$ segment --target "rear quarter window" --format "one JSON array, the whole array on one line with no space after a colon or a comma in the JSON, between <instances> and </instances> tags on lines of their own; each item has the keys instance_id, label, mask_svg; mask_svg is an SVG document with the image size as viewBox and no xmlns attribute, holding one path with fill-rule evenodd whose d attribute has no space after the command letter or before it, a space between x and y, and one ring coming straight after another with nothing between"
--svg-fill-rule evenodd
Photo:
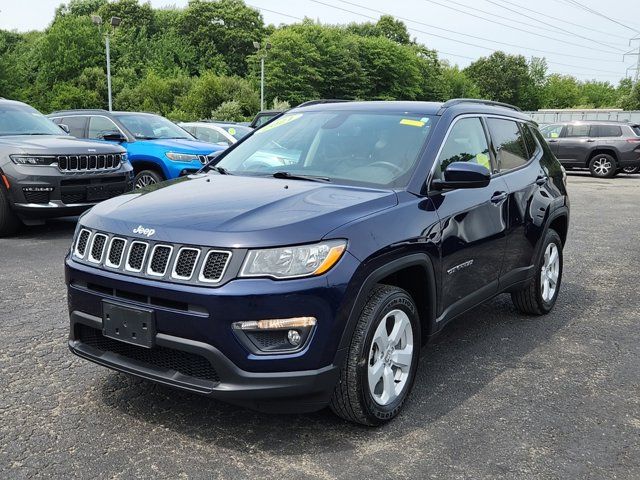
<instances>
[{"instance_id":1,"label":"rear quarter window","mask_svg":"<svg viewBox=\"0 0 640 480\"><path fill-rule=\"evenodd\" d=\"M622 130L620 126L616 125L593 125L591 128L591 136L600 138L611 137L618 137L622 136Z\"/></svg>"}]
</instances>

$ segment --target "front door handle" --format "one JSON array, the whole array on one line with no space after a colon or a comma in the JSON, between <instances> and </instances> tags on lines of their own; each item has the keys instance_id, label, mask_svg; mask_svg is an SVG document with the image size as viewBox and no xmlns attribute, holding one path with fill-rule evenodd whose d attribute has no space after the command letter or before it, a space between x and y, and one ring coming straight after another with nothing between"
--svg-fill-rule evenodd
<instances>
[{"instance_id":1,"label":"front door handle","mask_svg":"<svg viewBox=\"0 0 640 480\"><path fill-rule=\"evenodd\" d=\"M548 177L545 175L541 175L539 176L538 176L535 182L538 186L542 186L543 185L548 181Z\"/></svg>"},{"instance_id":2,"label":"front door handle","mask_svg":"<svg viewBox=\"0 0 640 480\"><path fill-rule=\"evenodd\" d=\"M548 143L556 143L559 141L554 139L550 139L549 138Z\"/></svg>"},{"instance_id":3,"label":"front door handle","mask_svg":"<svg viewBox=\"0 0 640 480\"><path fill-rule=\"evenodd\" d=\"M508 192L496 192L491 198L491 202L495 204L499 204L506 200L508 196Z\"/></svg>"},{"instance_id":4,"label":"front door handle","mask_svg":"<svg viewBox=\"0 0 640 480\"><path fill-rule=\"evenodd\" d=\"M591 143L595 142L595 140L593 139L587 139L586 142Z\"/></svg>"}]
</instances>

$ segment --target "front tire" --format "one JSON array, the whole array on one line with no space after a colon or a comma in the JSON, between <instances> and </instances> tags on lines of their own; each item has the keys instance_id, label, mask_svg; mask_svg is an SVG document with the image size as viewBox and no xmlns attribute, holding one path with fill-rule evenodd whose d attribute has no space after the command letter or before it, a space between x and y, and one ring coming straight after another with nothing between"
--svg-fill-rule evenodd
<instances>
[{"instance_id":1,"label":"front tire","mask_svg":"<svg viewBox=\"0 0 640 480\"><path fill-rule=\"evenodd\" d=\"M156 184L164 181L164 178L157 172L153 170L141 170L136 176L134 181L135 189L143 188L147 186Z\"/></svg>"},{"instance_id":2,"label":"front tire","mask_svg":"<svg viewBox=\"0 0 640 480\"><path fill-rule=\"evenodd\" d=\"M535 275L531 281L523 290L511 293L512 302L520 312L532 315L541 315L549 313L554 308L560 289L563 270L563 257L562 242L556 230L549 229L545 237L540 256L536 264Z\"/></svg>"},{"instance_id":3,"label":"front tire","mask_svg":"<svg viewBox=\"0 0 640 480\"><path fill-rule=\"evenodd\" d=\"M9 236L17 232L22 225L22 223L12 210L9 202L7 193L3 186L0 186L0 237Z\"/></svg>"},{"instance_id":4,"label":"front tire","mask_svg":"<svg viewBox=\"0 0 640 480\"><path fill-rule=\"evenodd\" d=\"M621 170L626 174L636 174L640 172L640 166L636 166L632 167L626 167Z\"/></svg>"},{"instance_id":5,"label":"front tire","mask_svg":"<svg viewBox=\"0 0 640 480\"><path fill-rule=\"evenodd\" d=\"M418 361L420 345L420 327L416 306L410 295L402 289L394 286L377 285L371 293L361 313L352 338L347 358L343 366L329 406L335 414L347 420L369 426L376 426L388 422L399 413L413 385Z\"/></svg>"},{"instance_id":6,"label":"front tire","mask_svg":"<svg viewBox=\"0 0 640 480\"><path fill-rule=\"evenodd\" d=\"M614 158L610 155L606 154L596 154L591 160L589 164L589 168L591 175L597 178L612 178L616 173L616 162Z\"/></svg>"}]
</instances>

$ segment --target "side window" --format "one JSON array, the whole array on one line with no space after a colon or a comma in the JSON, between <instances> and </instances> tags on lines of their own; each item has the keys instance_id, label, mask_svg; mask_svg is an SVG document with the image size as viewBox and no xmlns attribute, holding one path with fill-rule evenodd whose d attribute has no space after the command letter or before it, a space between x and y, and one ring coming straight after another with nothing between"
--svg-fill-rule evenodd
<instances>
[{"instance_id":1,"label":"side window","mask_svg":"<svg viewBox=\"0 0 640 480\"><path fill-rule=\"evenodd\" d=\"M566 137L586 137L590 136L590 125L586 125L582 124L572 125L567 125L567 130Z\"/></svg>"},{"instance_id":2,"label":"side window","mask_svg":"<svg viewBox=\"0 0 640 480\"><path fill-rule=\"evenodd\" d=\"M562 132L563 126L562 124L554 124L552 125L547 125L541 128L540 127L540 132L545 139L552 139L559 138Z\"/></svg>"},{"instance_id":3,"label":"side window","mask_svg":"<svg viewBox=\"0 0 640 480\"><path fill-rule=\"evenodd\" d=\"M88 139L103 139L105 134L115 133L119 133L119 130L115 124L109 119L105 117L99 116L91 116L89 122L89 128Z\"/></svg>"},{"instance_id":4,"label":"side window","mask_svg":"<svg viewBox=\"0 0 640 480\"><path fill-rule=\"evenodd\" d=\"M65 117L61 119L60 123L68 126L70 135L79 138L86 138L85 135L88 118L89 117L79 116L73 117Z\"/></svg>"},{"instance_id":5,"label":"side window","mask_svg":"<svg viewBox=\"0 0 640 480\"><path fill-rule=\"evenodd\" d=\"M211 128L201 127L197 127L197 136L200 140L208 142L213 143L223 142L228 143L227 139L223 135L217 131Z\"/></svg>"},{"instance_id":6,"label":"side window","mask_svg":"<svg viewBox=\"0 0 640 480\"><path fill-rule=\"evenodd\" d=\"M620 126L616 125L608 125L605 124L601 125L593 125L591 128L591 137L597 137L601 138L606 137L618 137L622 136L622 130Z\"/></svg>"},{"instance_id":7,"label":"side window","mask_svg":"<svg viewBox=\"0 0 640 480\"><path fill-rule=\"evenodd\" d=\"M489 148L484 129L479 118L465 118L458 121L453 127L449 134L438 159L439 165L436 169L435 176L440 179L444 178L442 174L448 165L455 162L473 162L484 166L491 172L491 164L489 154Z\"/></svg>"},{"instance_id":8,"label":"side window","mask_svg":"<svg viewBox=\"0 0 640 480\"><path fill-rule=\"evenodd\" d=\"M488 118L487 121L494 146L496 150L498 163L498 170L502 172L514 169L520 167L528 162L528 155L522 133L517 122L509 120L493 118Z\"/></svg>"},{"instance_id":9,"label":"side window","mask_svg":"<svg viewBox=\"0 0 640 480\"><path fill-rule=\"evenodd\" d=\"M523 134L524 139L528 154L529 159L533 158L538 148L538 145L531 130L532 127L526 124L521 124L521 127Z\"/></svg>"}]
</instances>

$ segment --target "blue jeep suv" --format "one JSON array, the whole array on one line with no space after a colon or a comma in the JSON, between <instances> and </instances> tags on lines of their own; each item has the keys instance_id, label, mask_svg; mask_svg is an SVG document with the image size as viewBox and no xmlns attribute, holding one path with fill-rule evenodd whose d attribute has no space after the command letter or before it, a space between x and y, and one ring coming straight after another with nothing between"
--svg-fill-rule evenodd
<instances>
[{"instance_id":1,"label":"blue jeep suv","mask_svg":"<svg viewBox=\"0 0 640 480\"><path fill-rule=\"evenodd\" d=\"M223 152L219 163L157 188L142 189L99 204L81 218L66 263L70 320L69 347L74 354L104 366L154 381L264 411L287 412L313 411L328 405L345 419L368 425L381 425L398 414L414 382L420 351L449 321L500 293L509 292L518 311L537 316L551 311L559 294L569 213L565 173L532 120L513 107L482 101L460 99L442 103L414 102L310 102L284 113Z\"/></svg>"},{"instance_id":2,"label":"blue jeep suv","mask_svg":"<svg viewBox=\"0 0 640 480\"><path fill-rule=\"evenodd\" d=\"M183 129L165 118L155 114L132 112L109 112L105 110L68 110L51 113L48 117L67 130L73 136L79 138L116 142L126 149L135 173L135 187L138 188L197 172L203 165L212 159L211 154L222 150L227 147L200 141Z\"/></svg>"}]
</instances>

